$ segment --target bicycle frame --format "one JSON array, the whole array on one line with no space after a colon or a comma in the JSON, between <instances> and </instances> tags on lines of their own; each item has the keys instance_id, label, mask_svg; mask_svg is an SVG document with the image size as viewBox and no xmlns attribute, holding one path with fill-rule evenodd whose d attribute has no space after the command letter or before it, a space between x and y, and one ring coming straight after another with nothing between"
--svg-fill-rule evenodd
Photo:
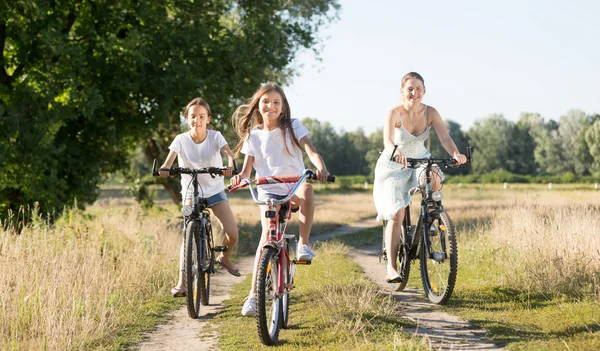
<instances>
[{"instance_id":1,"label":"bicycle frame","mask_svg":"<svg viewBox=\"0 0 600 351\"><path fill-rule=\"evenodd\" d=\"M247 178L242 178L242 183L235 187L230 187L229 191L232 192L243 187L248 186L254 202L260 205L265 205L269 208L265 212L265 217L269 219L269 234L262 248L270 247L276 250L278 262L281 266L291 261L289 253L285 247L285 240L295 238L294 234L285 234L285 229L293 211L289 205L285 218L281 219L281 213L277 210L277 206L289 203L292 197L305 180L315 175L309 168L300 175L272 176L261 177L253 181ZM281 199L272 198L268 198L264 201L259 199L256 189L251 184L255 182L257 186L266 184L287 183L296 183L285 197ZM279 285L277 293L280 295L285 293L287 286ZM283 281L283 270L279 269L279 281Z\"/></svg>"}]
</instances>

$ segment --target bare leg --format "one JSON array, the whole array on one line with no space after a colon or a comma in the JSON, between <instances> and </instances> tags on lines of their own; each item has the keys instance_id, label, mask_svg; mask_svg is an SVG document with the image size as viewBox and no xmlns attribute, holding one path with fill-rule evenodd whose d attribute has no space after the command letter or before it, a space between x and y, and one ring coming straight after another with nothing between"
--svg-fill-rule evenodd
<instances>
[{"instance_id":1,"label":"bare leg","mask_svg":"<svg viewBox=\"0 0 600 351\"><path fill-rule=\"evenodd\" d=\"M431 171L431 179L432 191L437 191L441 189L441 176L439 175L440 169L434 166ZM420 184L424 184L425 182L425 176L424 172L423 172L420 179Z\"/></svg>"},{"instance_id":2,"label":"bare leg","mask_svg":"<svg viewBox=\"0 0 600 351\"><path fill-rule=\"evenodd\" d=\"M388 261L387 272L388 277L398 274L398 268L396 263L398 250L399 248L400 236L402 228L402 223L404 218L405 208L399 210L395 216L388 220L386 228L385 237L385 243L387 250L387 257Z\"/></svg>"},{"instance_id":3,"label":"bare leg","mask_svg":"<svg viewBox=\"0 0 600 351\"><path fill-rule=\"evenodd\" d=\"M256 251L254 263L253 268L252 281L250 290L249 295L254 295L256 291L256 282L257 276L256 278L257 269L262 251L262 247L266 240L268 236L269 226L269 219L265 217L265 211L269 208L266 206L260 206L260 212L262 229L261 238Z\"/></svg>"},{"instance_id":4,"label":"bare leg","mask_svg":"<svg viewBox=\"0 0 600 351\"><path fill-rule=\"evenodd\" d=\"M238 267L235 267L230 260L230 253L237 244L238 240L238 230L235 219L228 202L224 201L216 204L210 208L221 223L225 232L225 236L222 244L228 248L226 252L222 253L220 259L226 267L230 267L231 269L238 270Z\"/></svg>"},{"instance_id":5,"label":"bare leg","mask_svg":"<svg viewBox=\"0 0 600 351\"><path fill-rule=\"evenodd\" d=\"M179 279L175 289L181 290L184 289L185 278L184 275L184 256L185 244L185 240L182 239L182 243L180 251L180 262Z\"/></svg>"},{"instance_id":6,"label":"bare leg","mask_svg":"<svg viewBox=\"0 0 600 351\"><path fill-rule=\"evenodd\" d=\"M299 236L300 236L298 244L299 247L305 244L308 245L314 216L314 190L311 184L305 183L304 182L292 197L292 207L299 206Z\"/></svg>"}]
</instances>

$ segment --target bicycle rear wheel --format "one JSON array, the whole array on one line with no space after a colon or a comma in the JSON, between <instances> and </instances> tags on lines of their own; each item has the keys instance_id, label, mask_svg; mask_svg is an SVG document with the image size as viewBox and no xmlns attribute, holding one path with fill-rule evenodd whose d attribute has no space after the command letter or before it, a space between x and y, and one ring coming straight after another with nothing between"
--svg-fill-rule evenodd
<instances>
[{"instance_id":1,"label":"bicycle rear wheel","mask_svg":"<svg viewBox=\"0 0 600 351\"><path fill-rule=\"evenodd\" d=\"M200 290L201 300L201 304L205 306L209 304L210 286L210 280L212 271L212 267L214 263L214 253L211 244L209 228L206 224L206 220L203 221L200 245L200 257L199 261L201 269L199 271Z\"/></svg>"},{"instance_id":2,"label":"bicycle rear wheel","mask_svg":"<svg viewBox=\"0 0 600 351\"><path fill-rule=\"evenodd\" d=\"M423 236L420 255L421 273L422 281L425 292L431 302L442 305L446 303L451 297L456 280L458 262L457 245L454 226L448 214L442 211L436 211L431 213L431 220L428 224L427 241Z\"/></svg>"},{"instance_id":3,"label":"bicycle rear wheel","mask_svg":"<svg viewBox=\"0 0 600 351\"><path fill-rule=\"evenodd\" d=\"M279 291L280 282L279 277L279 264L276 250L271 247L265 247L262 251L257 270L257 285L256 289L257 305L257 322L258 332L261 342L266 345L273 345L277 343L281 326L282 306L282 300Z\"/></svg>"},{"instance_id":4,"label":"bicycle rear wheel","mask_svg":"<svg viewBox=\"0 0 600 351\"><path fill-rule=\"evenodd\" d=\"M407 284L409 276L411 262L408 253L407 244L408 240L408 236L403 226L401 231L398 251L396 259L396 265L401 278L401 282L392 283L388 283L389 289L393 291L403 291ZM387 275L387 266L388 262L387 253L387 249L385 246L385 236L387 223L384 219L383 224L382 249L381 254L384 261L384 268Z\"/></svg>"},{"instance_id":5,"label":"bicycle rear wheel","mask_svg":"<svg viewBox=\"0 0 600 351\"><path fill-rule=\"evenodd\" d=\"M189 316L194 319L198 317L200 308L200 301L201 281L199 275L200 244L200 224L196 221L192 220L187 223L186 232L185 265L185 273L187 293L186 292L187 307Z\"/></svg>"}]
</instances>

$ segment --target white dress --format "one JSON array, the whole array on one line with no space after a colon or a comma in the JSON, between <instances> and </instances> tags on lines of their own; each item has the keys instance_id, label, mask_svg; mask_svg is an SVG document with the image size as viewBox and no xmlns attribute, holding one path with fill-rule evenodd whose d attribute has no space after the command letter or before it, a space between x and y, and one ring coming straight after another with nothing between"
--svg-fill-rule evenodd
<instances>
[{"instance_id":1,"label":"white dress","mask_svg":"<svg viewBox=\"0 0 600 351\"><path fill-rule=\"evenodd\" d=\"M375 171L373 197L377 213L377 220L388 220L400 210L410 204L410 199L409 190L418 185L418 176L421 172L423 168L411 169L413 168L406 168L401 164L390 160L391 156L390 152L384 150L377 162ZM430 154L424 144L425 140L428 138L430 127L427 120L427 105L425 108L425 116L427 128L422 134L416 136L410 133L402 126L394 130L394 143L399 146L396 152L400 151L408 158L421 158L430 157ZM443 175L440 173L443 181ZM399 112L394 109L397 114Z\"/></svg>"}]
</instances>

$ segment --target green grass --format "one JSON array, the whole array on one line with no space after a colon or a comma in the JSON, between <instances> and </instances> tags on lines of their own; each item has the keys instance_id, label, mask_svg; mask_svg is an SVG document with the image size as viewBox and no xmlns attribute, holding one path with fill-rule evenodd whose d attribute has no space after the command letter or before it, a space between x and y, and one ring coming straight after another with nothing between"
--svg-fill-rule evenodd
<instances>
[{"instance_id":1,"label":"green grass","mask_svg":"<svg viewBox=\"0 0 600 351\"><path fill-rule=\"evenodd\" d=\"M492 247L484 238L471 234L458 237L459 255L459 266L457 282L452 299L441 310L460 317L476 326L487 329L491 338L498 344L510 350L600 350L600 305L591 297L570 297L553 294L536 294L510 287L500 280L502 276L501 267L494 259L503 253L503 248ZM379 244L381 239L381 228L370 229L335 239L336 240L355 247ZM408 286L422 288L418 259L412 265Z\"/></svg>"},{"instance_id":2,"label":"green grass","mask_svg":"<svg viewBox=\"0 0 600 351\"><path fill-rule=\"evenodd\" d=\"M137 309L132 311L121 311L128 313L121 316L121 325L123 326L118 332L109 334L102 338L86 344L82 346L82 349L107 350L128 350L134 345L143 341L145 333L150 332L158 325L167 321L168 315L167 313L180 307L183 302L181 299L174 299L162 290L143 304Z\"/></svg>"},{"instance_id":3,"label":"green grass","mask_svg":"<svg viewBox=\"0 0 600 351\"><path fill-rule=\"evenodd\" d=\"M592 298L580 297L570 297L562 295L534 293L514 288L497 279L502 276L499 266L495 259L502 253L502 248L493 248L484 240L470 240L462 243L459 237L459 272L454 295L445 309L449 313L456 314L476 325L489 330L489 336L510 350L600 350L600 306Z\"/></svg>"},{"instance_id":4,"label":"green grass","mask_svg":"<svg viewBox=\"0 0 600 351\"><path fill-rule=\"evenodd\" d=\"M281 331L278 349L285 350L313 350L317 349L338 350L427 350L428 348L419 340L402 331L406 326L411 326L412 322L401 318L399 311L399 303L390 297L378 293L378 287L363 276L359 267L343 255L348 248L338 243L322 245L318 251L319 259L309 266L300 266L295 279L296 287L290 308L290 328ZM214 319L221 334L219 344L220 350L261 350L272 349L261 344L257 335L256 318L240 316L240 312L243 300L249 292L250 276L243 282L232 291L233 298L224 303L224 310Z\"/></svg>"}]
</instances>

